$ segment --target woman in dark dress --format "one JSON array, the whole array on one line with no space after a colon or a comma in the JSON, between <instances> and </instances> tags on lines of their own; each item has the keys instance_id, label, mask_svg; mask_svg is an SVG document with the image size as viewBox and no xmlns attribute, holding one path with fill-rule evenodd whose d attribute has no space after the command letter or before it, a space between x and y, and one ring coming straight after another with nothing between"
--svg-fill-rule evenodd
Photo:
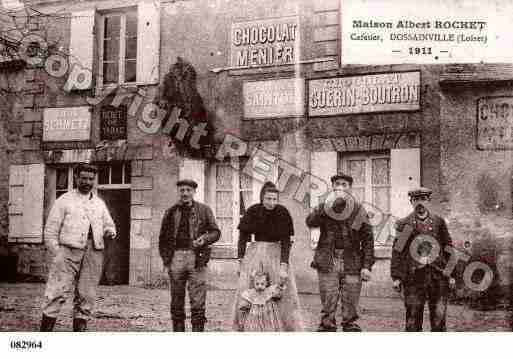
<instances>
[{"instance_id":1,"label":"woman in dark dress","mask_svg":"<svg viewBox=\"0 0 513 359\"><path fill-rule=\"evenodd\" d=\"M287 331L302 331L303 327L300 310L298 293L293 272L290 267L289 260L291 245L291 238L294 234L293 221L287 209L278 203L278 191L272 182L266 182L261 190L259 203L249 207L240 222L239 227L238 257L240 262L239 273L239 283L235 301L233 330L244 330L244 319L239 310L240 295L250 287L251 277L259 268L270 274L270 284L279 285L283 288L280 299L277 303L278 310L281 323L280 330ZM255 241L250 241L253 234Z\"/></svg>"}]
</instances>

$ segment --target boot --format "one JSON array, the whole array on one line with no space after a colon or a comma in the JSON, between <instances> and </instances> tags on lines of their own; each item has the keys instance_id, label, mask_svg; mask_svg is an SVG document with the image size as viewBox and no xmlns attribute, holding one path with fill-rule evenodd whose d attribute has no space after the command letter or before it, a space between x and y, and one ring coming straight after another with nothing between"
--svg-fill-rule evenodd
<instances>
[{"instance_id":1,"label":"boot","mask_svg":"<svg viewBox=\"0 0 513 359\"><path fill-rule=\"evenodd\" d=\"M74 318L73 321L73 331L76 332L85 332L87 329L87 321L86 319L78 318Z\"/></svg>"},{"instance_id":2,"label":"boot","mask_svg":"<svg viewBox=\"0 0 513 359\"><path fill-rule=\"evenodd\" d=\"M42 317L40 329L41 332L52 332L54 328L56 322L56 318L47 316L44 314L43 313Z\"/></svg>"},{"instance_id":3,"label":"boot","mask_svg":"<svg viewBox=\"0 0 513 359\"><path fill-rule=\"evenodd\" d=\"M203 322L192 322L192 331L195 332L202 332L204 331L204 327L205 323Z\"/></svg>"},{"instance_id":4,"label":"boot","mask_svg":"<svg viewBox=\"0 0 513 359\"><path fill-rule=\"evenodd\" d=\"M173 331L176 332L185 332L185 322L183 321L173 321Z\"/></svg>"}]
</instances>

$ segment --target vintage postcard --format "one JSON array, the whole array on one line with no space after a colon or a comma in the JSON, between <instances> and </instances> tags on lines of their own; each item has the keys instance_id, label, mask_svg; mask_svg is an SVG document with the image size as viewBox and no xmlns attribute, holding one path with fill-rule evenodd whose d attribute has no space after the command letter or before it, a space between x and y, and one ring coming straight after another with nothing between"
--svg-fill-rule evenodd
<instances>
[{"instance_id":1,"label":"vintage postcard","mask_svg":"<svg viewBox=\"0 0 513 359\"><path fill-rule=\"evenodd\" d=\"M390 332L392 342L404 339L397 332L509 332L513 327L511 315L513 252L513 49L510 27L513 22L513 2L506 0L252 0L0 0L0 337L5 354L58 352L53 332L63 332L71 351L83 339L72 332L93 332L92 344L139 349L183 339L205 351L241 357L263 331L266 343L315 343L297 356L319 347L327 351L347 331L361 345L376 338L368 332ZM197 343L220 343L216 339L242 343L230 350ZM301 332L291 336L278 336L273 332ZM219 332L206 338L199 332Z\"/></svg>"}]
</instances>

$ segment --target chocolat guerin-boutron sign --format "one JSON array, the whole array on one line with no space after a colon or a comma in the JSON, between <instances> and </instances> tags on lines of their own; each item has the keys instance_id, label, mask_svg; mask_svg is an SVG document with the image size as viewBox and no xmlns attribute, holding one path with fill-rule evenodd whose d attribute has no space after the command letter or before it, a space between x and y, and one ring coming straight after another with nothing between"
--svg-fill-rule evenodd
<instances>
[{"instance_id":1,"label":"chocolat guerin-boutron sign","mask_svg":"<svg viewBox=\"0 0 513 359\"><path fill-rule=\"evenodd\" d=\"M309 102L308 107L310 116L325 116L377 112L404 111L415 111L420 109L420 71L404 72L380 74L318 79L309 81Z\"/></svg>"},{"instance_id":2,"label":"chocolat guerin-boutron sign","mask_svg":"<svg viewBox=\"0 0 513 359\"><path fill-rule=\"evenodd\" d=\"M273 19L259 20L232 24L231 39L231 66L236 68L239 67L250 67L273 66L294 64L299 55L296 51L296 46L299 40L299 21L297 16Z\"/></svg>"}]
</instances>

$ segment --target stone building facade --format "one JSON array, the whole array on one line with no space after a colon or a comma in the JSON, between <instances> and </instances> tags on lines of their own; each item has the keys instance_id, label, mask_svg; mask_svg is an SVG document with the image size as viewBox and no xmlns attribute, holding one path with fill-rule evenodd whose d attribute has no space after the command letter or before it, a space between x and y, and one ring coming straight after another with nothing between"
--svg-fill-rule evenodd
<instances>
[{"instance_id":1,"label":"stone building facade","mask_svg":"<svg viewBox=\"0 0 513 359\"><path fill-rule=\"evenodd\" d=\"M51 37L61 40L57 47L69 62L69 69L59 78L58 65L49 72L40 66L24 71L25 86L33 91L24 97L20 136L15 153L10 154L10 245L19 256L18 271L46 275L45 252L42 242L42 227L50 206L59 194L73 187L72 168L76 162L87 161L101 165L98 188L113 212L121 233L119 241L108 248L103 283L147 285L167 279L158 252L158 235L164 210L177 200L175 182L182 177L192 177L200 184L196 198L212 206L222 230L222 238L214 249L210 269L216 285L232 288L236 283L237 218L256 200L263 179L275 180L282 191L280 200L293 214L295 233L292 259L300 291L317 292L316 275L310 266L316 235L303 222L319 195L327 189L329 177L337 171L350 172L355 179L355 192L374 214L377 259L373 281L363 287L366 295L390 295L389 263L393 220L409 213L407 190L419 184L434 189L434 208L451 216L450 231L454 228L457 241L464 243L460 217L472 223L483 216L477 203L465 204L479 194L466 186L468 178L476 175L471 166L463 166L460 155L467 161L495 160L482 168L486 188L501 184L493 198L500 199L501 222L507 229L511 204L511 175L499 164L508 151L483 153L472 147L475 107L466 105L493 88L499 96L509 95L505 82L462 91L452 85L441 89L448 68L438 65L347 66L340 62L340 15L344 8L339 0L241 1L230 0L164 1L102 1L77 2L38 1L38 9L51 14L66 8L66 14L51 25ZM194 78L194 84L178 83L196 91L205 110L205 119L213 127L213 142L202 155L190 157L179 148L162 127L162 103L174 103L175 98L163 96L166 76L172 72L175 79ZM468 123L455 120L466 111ZM176 119L188 113L186 102ZM177 74L177 62L188 64ZM461 177L452 167L461 166Z\"/></svg>"}]
</instances>

